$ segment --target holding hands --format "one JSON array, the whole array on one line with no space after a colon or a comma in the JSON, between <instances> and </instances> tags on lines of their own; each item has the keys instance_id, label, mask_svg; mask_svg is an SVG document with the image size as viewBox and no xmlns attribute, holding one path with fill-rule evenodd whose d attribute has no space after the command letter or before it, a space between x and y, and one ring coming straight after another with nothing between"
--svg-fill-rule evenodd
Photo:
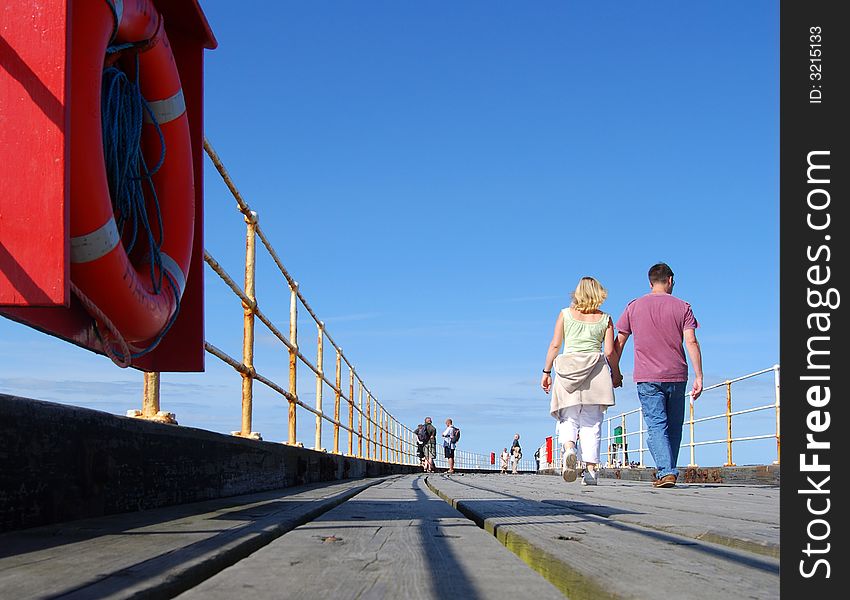
<instances>
[{"instance_id":1,"label":"holding hands","mask_svg":"<svg viewBox=\"0 0 850 600\"><path fill-rule=\"evenodd\" d=\"M612 377L613 387L615 388L622 387L623 383L623 378L622 374L618 372L614 374L612 371Z\"/></svg>"}]
</instances>

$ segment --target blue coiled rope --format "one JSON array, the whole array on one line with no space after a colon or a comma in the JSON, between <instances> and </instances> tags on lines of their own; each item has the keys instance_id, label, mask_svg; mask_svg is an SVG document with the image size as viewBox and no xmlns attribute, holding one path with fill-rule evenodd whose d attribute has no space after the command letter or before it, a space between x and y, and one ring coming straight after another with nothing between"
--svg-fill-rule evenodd
<instances>
[{"instance_id":1,"label":"blue coiled rope","mask_svg":"<svg viewBox=\"0 0 850 600\"><path fill-rule=\"evenodd\" d=\"M162 268L161 248L164 234L159 203L152 177L164 163L166 149L164 137L153 113L141 93L138 83L139 63L136 55L136 80L132 82L123 70L113 66L104 69L102 81L102 103L101 110L104 156L108 185L117 227L125 243L126 253L130 253L136 245L140 232L147 238L151 280L154 293L161 294L163 273L165 274L175 298L175 309L167 324L147 348L131 354L131 358L138 358L153 350L159 343L173 324L179 311L180 299L177 285L170 273ZM154 124L160 140L161 150L159 159L153 168L148 168L141 149L143 121L146 112ZM153 231L146 207L144 185L148 187L151 205L156 214L157 231ZM138 45L137 43L109 46L106 53L113 54Z\"/></svg>"}]
</instances>

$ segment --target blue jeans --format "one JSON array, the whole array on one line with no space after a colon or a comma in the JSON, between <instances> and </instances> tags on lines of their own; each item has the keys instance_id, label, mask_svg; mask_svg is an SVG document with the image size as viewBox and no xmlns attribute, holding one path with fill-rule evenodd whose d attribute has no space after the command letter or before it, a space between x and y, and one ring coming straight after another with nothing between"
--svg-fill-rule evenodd
<instances>
[{"instance_id":1,"label":"blue jeans","mask_svg":"<svg viewBox=\"0 0 850 600\"><path fill-rule=\"evenodd\" d=\"M685 392L686 382L640 382L636 386L648 432L648 446L656 465L658 479L670 473L678 477L677 461L682 437L685 405Z\"/></svg>"}]
</instances>

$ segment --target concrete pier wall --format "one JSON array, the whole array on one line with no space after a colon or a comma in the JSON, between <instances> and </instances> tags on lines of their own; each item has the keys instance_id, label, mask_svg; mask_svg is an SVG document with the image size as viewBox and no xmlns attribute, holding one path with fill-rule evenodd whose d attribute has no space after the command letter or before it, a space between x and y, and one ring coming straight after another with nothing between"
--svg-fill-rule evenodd
<instances>
[{"instance_id":1,"label":"concrete pier wall","mask_svg":"<svg viewBox=\"0 0 850 600\"><path fill-rule=\"evenodd\" d=\"M288 487L313 482L418 472L418 466L394 465L337 455L271 442L257 441L186 427L158 423L82 408L0 394L0 532L84 518L134 511Z\"/></svg>"}]
</instances>

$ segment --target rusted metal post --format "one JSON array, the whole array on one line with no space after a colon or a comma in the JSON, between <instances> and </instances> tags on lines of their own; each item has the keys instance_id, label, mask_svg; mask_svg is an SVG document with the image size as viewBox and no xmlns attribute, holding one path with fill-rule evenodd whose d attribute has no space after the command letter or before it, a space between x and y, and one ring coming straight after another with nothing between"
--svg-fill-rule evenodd
<instances>
[{"instance_id":1,"label":"rusted metal post","mask_svg":"<svg viewBox=\"0 0 850 600\"><path fill-rule=\"evenodd\" d=\"M392 462L394 449L393 446L393 423L391 415L387 412L385 412L385 417L386 433L385 437L386 455L386 462Z\"/></svg>"},{"instance_id":2,"label":"rusted metal post","mask_svg":"<svg viewBox=\"0 0 850 600\"><path fill-rule=\"evenodd\" d=\"M378 453L379 457L379 461L384 462L384 409L382 405L379 406L378 429L379 450Z\"/></svg>"},{"instance_id":3,"label":"rusted metal post","mask_svg":"<svg viewBox=\"0 0 850 600\"><path fill-rule=\"evenodd\" d=\"M644 425L642 412L642 408L639 413L639 466L642 467L644 466L643 456L644 454L644 438L643 440Z\"/></svg>"},{"instance_id":4,"label":"rusted metal post","mask_svg":"<svg viewBox=\"0 0 850 600\"><path fill-rule=\"evenodd\" d=\"M403 464L410 464L408 460L408 443L409 437L408 432L405 426L400 423L400 437L401 457L400 462Z\"/></svg>"},{"instance_id":5,"label":"rusted metal post","mask_svg":"<svg viewBox=\"0 0 850 600\"><path fill-rule=\"evenodd\" d=\"M322 405L323 401L323 378L324 374L323 367L323 355L324 323L320 321L317 324L317 360L316 369L318 372L316 376L316 408L317 414L315 418L315 438L314 449L318 451L322 450L322 419L323 409Z\"/></svg>"},{"instance_id":6,"label":"rusted metal post","mask_svg":"<svg viewBox=\"0 0 850 600\"><path fill-rule=\"evenodd\" d=\"M629 467L629 451L625 449L629 446L629 439L626 435L626 415L622 415L620 418L620 426L623 431L623 447L619 449L623 454L623 466Z\"/></svg>"},{"instance_id":7,"label":"rusted metal post","mask_svg":"<svg viewBox=\"0 0 850 600\"><path fill-rule=\"evenodd\" d=\"M167 412L160 410L160 372L145 372L143 379L143 398L141 410L137 409L130 410L126 413L128 417L138 418L176 425L177 423L174 413Z\"/></svg>"},{"instance_id":8,"label":"rusted metal post","mask_svg":"<svg viewBox=\"0 0 850 600\"><path fill-rule=\"evenodd\" d=\"M340 408L341 386L341 348L337 348L336 357L335 384L336 384L334 410L333 439L333 454L339 454L339 424Z\"/></svg>"},{"instance_id":9,"label":"rusted metal post","mask_svg":"<svg viewBox=\"0 0 850 600\"><path fill-rule=\"evenodd\" d=\"M391 447L390 456L390 462L396 463L398 461L397 438L397 424L394 417L391 417L389 422L390 424L390 449Z\"/></svg>"},{"instance_id":10,"label":"rusted metal post","mask_svg":"<svg viewBox=\"0 0 850 600\"><path fill-rule=\"evenodd\" d=\"M694 438L695 432L695 412L693 399L689 403L689 413L690 453L690 460L689 467L697 467L695 460L695 442Z\"/></svg>"},{"instance_id":11,"label":"rusted metal post","mask_svg":"<svg viewBox=\"0 0 850 600\"><path fill-rule=\"evenodd\" d=\"M154 419L160 411L160 372L145 372L143 379L143 397L142 412L141 416L146 419Z\"/></svg>"},{"instance_id":12,"label":"rusted metal post","mask_svg":"<svg viewBox=\"0 0 850 600\"><path fill-rule=\"evenodd\" d=\"M349 368L349 391L348 400L349 404L348 433L348 456L353 456L354 423L353 421L354 405L354 373L353 369Z\"/></svg>"},{"instance_id":13,"label":"rusted metal post","mask_svg":"<svg viewBox=\"0 0 850 600\"><path fill-rule=\"evenodd\" d=\"M256 229L258 224L258 216L256 212L251 211L243 216L246 223L246 248L245 271L245 295L251 304L243 302L243 344L242 361L248 372L241 373L242 379L241 385L242 395L242 414L240 436L250 437L252 432L253 377L254 371L253 356L254 352L255 310L256 305L255 282Z\"/></svg>"},{"instance_id":14,"label":"rusted metal post","mask_svg":"<svg viewBox=\"0 0 850 600\"><path fill-rule=\"evenodd\" d=\"M374 426L373 430L374 444L373 459L382 460L382 450L380 447L380 441L382 436L381 425L381 407L376 398L374 399L373 412L373 418Z\"/></svg>"},{"instance_id":15,"label":"rusted metal post","mask_svg":"<svg viewBox=\"0 0 850 600\"><path fill-rule=\"evenodd\" d=\"M731 393L731 382L727 380L725 383L726 387L726 410L727 432L727 461L723 466L735 466L732 459L732 408L731 404L732 400Z\"/></svg>"},{"instance_id":16,"label":"rusted metal post","mask_svg":"<svg viewBox=\"0 0 850 600\"><path fill-rule=\"evenodd\" d=\"M366 444L367 448L366 453L366 458L370 459L372 455L372 431L371 408L371 392L367 392L366 416L365 414L366 422Z\"/></svg>"},{"instance_id":17,"label":"rusted metal post","mask_svg":"<svg viewBox=\"0 0 850 600\"><path fill-rule=\"evenodd\" d=\"M296 426L296 403L293 398L297 398L297 354L298 350L297 333L297 320L298 282L293 282L290 288L290 322L289 335L291 347L289 350L289 392L293 399L289 399L288 416L288 444L292 445L296 445L297 441Z\"/></svg>"},{"instance_id":18,"label":"rusted metal post","mask_svg":"<svg viewBox=\"0 0 850 600\"><path fill-rule=\"evenodd\" d=\"M774 464L780 464L780 365L777 364L773 366L775 390L775 407L776 429L776 449L777 457Z\"/></svg>"},{"instance_id":19,"label":"rusted metal post","mask_svg":"<svg viewBox=\"0 0 850 600\"><path fill-rule=\"evenodd\" d=\"M357 457L362 459L363 455L363 386L362 381L358 379L359 396L358 419L358 448Z\"/></svg>"}]
</instances>

